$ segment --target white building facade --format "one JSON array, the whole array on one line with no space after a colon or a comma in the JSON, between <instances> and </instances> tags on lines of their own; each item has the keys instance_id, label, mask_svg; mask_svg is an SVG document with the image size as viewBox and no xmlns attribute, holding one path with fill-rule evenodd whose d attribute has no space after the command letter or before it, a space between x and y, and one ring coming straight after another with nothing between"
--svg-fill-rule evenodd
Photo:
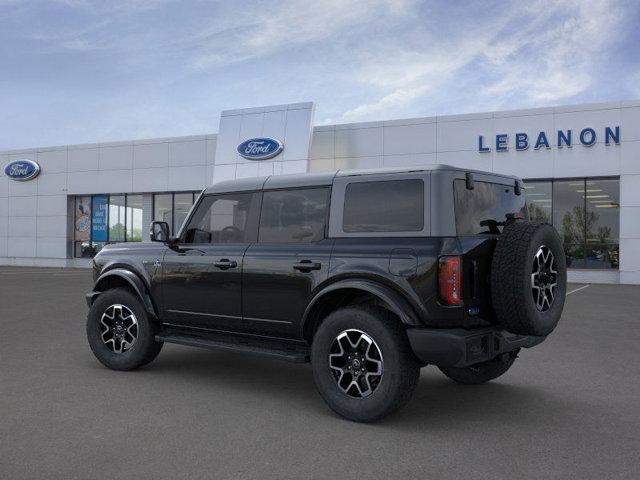
<instances>
[{"instance_id":1,"label":"white building facade","mask_svg":"<svg viewBox=\"0 0 640 480\"><path fill-rule=\"evenodd\" d=\"M221 114L218 134L29 149L0 152L0 164L4 170L0 177L0 265L87 266L90 258L107 242L147 240L151 220L166 220L176 232L202 187L224 179L334 170L443 164L516 175L526 180L529 211L537 219L552 222L563 237L570 264L570 281L640 284L640 100L609 103L346 124L314 126L314 103L304 103L225 111ZM266 141L282 147L265 159L245 158L238 146L254 139L261 145ZM27 163L40 171L25 175Z\"/></svg>"}]
</instances>

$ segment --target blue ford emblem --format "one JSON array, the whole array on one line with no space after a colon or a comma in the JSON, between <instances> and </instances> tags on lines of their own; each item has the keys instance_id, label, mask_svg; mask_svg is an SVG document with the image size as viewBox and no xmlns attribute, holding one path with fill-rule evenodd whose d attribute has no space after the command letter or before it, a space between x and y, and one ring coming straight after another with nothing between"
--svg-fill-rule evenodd
<instances>
[{"instance_id":1,"label":"blue ford emblem","mask_svg":"<svg viewBox=\"0 0 640 480\"><path fill-rule=\"evenodd\" d=\"M283 149L283 144L278 140L270 138L252 138L241 143L237 148L238 153L243 157L252 160L262 160L274 157L280 153Z\"/></svg>"},{"instance_id":2,"label":"blue ford emblem","mask_svg":"<svg viewBox=\"0 0 640 480\"><path fill-rule=\"evenodd\" d=\"M26 159L12 161L5 166L4 173L10 178L17 181L26 181L37 177L40 172L40 166L34 161Z\"/></svg>"}]
</instances>

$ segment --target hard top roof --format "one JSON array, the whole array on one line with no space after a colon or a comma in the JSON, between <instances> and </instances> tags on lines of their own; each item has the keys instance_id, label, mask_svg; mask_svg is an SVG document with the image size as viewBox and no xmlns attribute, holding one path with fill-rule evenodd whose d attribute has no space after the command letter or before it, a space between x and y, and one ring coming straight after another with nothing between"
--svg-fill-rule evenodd
<instances>
[{"instance_id":1,"label":"hard top roof","mask_svg":"<svg viewBox=\"0 0 640 480\"><path fill-rule=\"evenodd\" d=\"M270 189L322 186L332 185L334 178L339 177L416 172L431 171L451 171L468 172L489 175L509 179L517 179L517 177L490 172L468 169L442 164L431 164L419 166L352 170L341 170L317 173L307 173L246 178L218 182L206 188L205 194Z\"/></svg>"}]
</instances>

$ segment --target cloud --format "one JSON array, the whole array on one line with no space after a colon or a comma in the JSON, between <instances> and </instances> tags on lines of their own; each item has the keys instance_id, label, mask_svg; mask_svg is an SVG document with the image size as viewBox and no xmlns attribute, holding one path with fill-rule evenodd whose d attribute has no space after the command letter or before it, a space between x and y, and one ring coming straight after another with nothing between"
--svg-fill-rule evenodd
<instances>
[{"instance_id":1,"label":"cloud","mask_svg":"<svg viewBox=\"0 0 640 480\"><path fill-rule=\"evenodd\" d=\"M544 105L565 101L586 92L594 82L595 66L599 54L616 39L622 18L610 0L583 2L575 0L563 2L539 1L526 5L516 2L501 9L501 15L489 18L475 17L471 11L471 22L462 24L457 32L444 38L425 37L419 48L408 48L401 39L382 46L376 45L359 55L363 58L362 66L353 75L371 91L365 102L348 109L339 117L339 121L370 120L373 115L402 115L408 105L430 97L441 97L454 90L456 84L476 85L475 100L480 107L512 105L515 97L523 104Z\"/></svg>"},{"instance_id":2,"label":"cloud","mask_svg":"<svg viewBox=\"0 0 640 480\"><path fill-rule=\"evenodd\" d=\"M501 77L483 90L485 94L507 97L517 92L524 92L526 97L534 103L548 103L561 101L582 93L590 87L593 81L595 63L598 55L615 37L615 30L620 22L621 16L609 1L584 2L574 1L565 3L561 6L547 2L537 2L527 13L534 15L538 13L533 22L525 23L517 34L499 41L498 52L501 48L511 48L506 55L494 56L489 52L487 57Z\"/></svg>"},{"instance_id":3,"label":"cloud","mask_svg":"<svg viewBox=\"0 0 640 480\"><path fill-rule=\"evenodd\" d=\"M275 4L270 8L247 8L245 15L232 15L233 24L215 22L196 34L191 42L198 47L198 52L193 59L193 65L199 69L204 69L242 62L294 47L336 38L342 31L353 28L371 25L378 22L382 18L399 18L407 14L413 2L408 0L369 0L365 2L356 0L331 0L302 2L294 0L285 0Z\"/></svg>"}]
</instances>

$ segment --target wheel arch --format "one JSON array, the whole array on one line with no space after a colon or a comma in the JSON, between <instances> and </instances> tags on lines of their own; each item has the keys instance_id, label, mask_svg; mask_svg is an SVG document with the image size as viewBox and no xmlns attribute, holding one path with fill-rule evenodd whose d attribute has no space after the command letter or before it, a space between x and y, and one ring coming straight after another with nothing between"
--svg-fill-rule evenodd
<instances>
[{"instance_id":1,"label":"wheel arch","mask_svg":"<svg viewBox=\"0 0 640 480\"><path fill-rule=\"evenodd\" d=\"M122 287L132 291L139 299L142 303L146 311L154 318L158 318L157 312L148 289L140 277L134 272L130 270L122 268L115 268L102 273L95 282L94 291L90 294L89 307L100 294L110 289Z\"/></svg>"},{"instance_id":2,"label":"wheel arch","mask_svg":"<svg viewBox=\"0 0 640 480\"><path fill-rule=\"evenodd\" d=\"M310 342L322 319L331 312L343 306L361 303L374 303L390 311L404 324L415 326L421 324L411 304L399 294L390 288L374 281L363 279L350 279L342 280L327 286L315 295L309 303L304 313L301 325L301 334L304 339Z\"/></svg>"}]
</instances>

